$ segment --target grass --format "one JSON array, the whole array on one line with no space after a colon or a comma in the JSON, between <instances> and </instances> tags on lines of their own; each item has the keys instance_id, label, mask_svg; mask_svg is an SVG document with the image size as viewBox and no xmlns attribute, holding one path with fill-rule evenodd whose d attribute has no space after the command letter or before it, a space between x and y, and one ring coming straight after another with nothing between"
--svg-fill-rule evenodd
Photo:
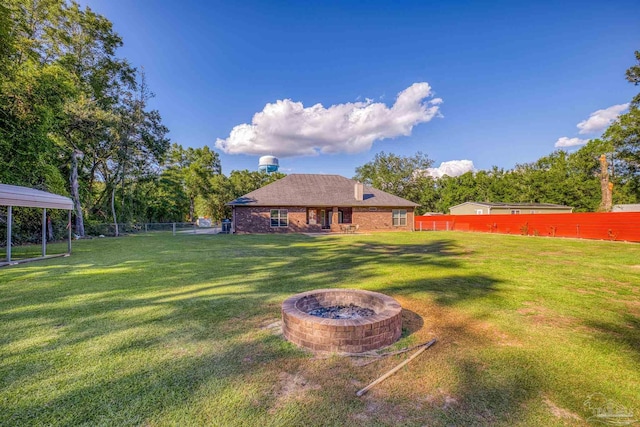
<instances>
[{"instance_id":1,"label":"grass","mask_svg":"<svg viewBox=\"0 0 640 427\"><path fill-rule=\"evenodd\" d=\"M334 425L366 426L375 425L590 425L584 401L597 392L633 411L640 419L640 244L449 232L424 232L337 236L314 238L303 236L232 236L152 234L74 242L73 256L0 269L0 425L216 425L227 426ZM350 287L383 292L396 298L404 307L404 335L394 349L438 337L437 344L364 397L358 399L354 393L405 358L405 354L360 367L356 360L341 357L317 358L283 340L270 326L279 319L281 302L294 293L326 287Z\"/></svg>"}]
</instances>

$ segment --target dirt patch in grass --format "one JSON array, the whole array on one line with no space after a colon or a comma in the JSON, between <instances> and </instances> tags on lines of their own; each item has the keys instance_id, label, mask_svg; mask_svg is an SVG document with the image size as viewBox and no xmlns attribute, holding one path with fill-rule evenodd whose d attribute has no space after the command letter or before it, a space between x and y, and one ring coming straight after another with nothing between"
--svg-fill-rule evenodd
<instances>
[{"instance_id":1,"label":"dirt patch in grass","mask_svg":"<svg viewBox=\"0 0 640 427\"><path fill-rule=\"evenodd\" d=\"M303 401L307 399L310 391L322 389L320 385L315 383L310 382L307 378L300 373L281 372L278 377L279 380L273 392L275 399L274 403L268 412L273 415L275 413L281 408L291 401Z\"/></svg>"},{"instance_id":2,"label":"dirt patch in grass","mask_svg":"<svg viewBox=\"0 0 640 427\"><path fill-rule=\"evenodd\" d=\"M516 312L524 316L532 323L538 326L544 326L566 328L576 328L580 325L577 319L570 316L561 315L554 311L546 307L539 305L535 305L532 303L524 303L525 307L518 309Z\"/></svg>"},{"instance_id":3,"label":"dirt patch in grass","mask_svg":"<svg viewBox=\"0 0 640 427\"><path fill-rule=\"evenodd\" d=\"M630 314L640 318L640 301L624 301L625 304L629 313Z\"/></svg>"},{"instance_id":4,"label":"dirt patch in grass","mask_svg":"<svg viewBox=\"0 0 640 427\"><path fill-rule=\"evenodd\" d=\"M430 301L419 301L396 297L404 308L422 317L423 327L409 336L412 343L424 342L437 337L437 343L396 374L374 388L370 394L381 399L402 399L423 405L428 409L435 409L439 411L448 411L461 401L456 392L459 382L459 366L473 354L487 346L520 347L524 344L516 337L488 322L465 314L453 308L440 306ZM410 356L412 352L403 355L387 358L368 365L364 374L369 378L364 381L365 385ZM473 358L472 362L477 371L481 372L488 368L480 358Z\"/></svg>"},{"instance_id":5,"label":"dirt patch in grass","mask_svg":"<svg viewBox=\"0 0 640 427\"><path fill-rule=\"evenodd\" d=\"M467 347L482 346L492 343L498 345L520 345L519 340L494 324L477 318L471 317L454 308L445 307L432 302L428 302L395 298L400 302L404 309L422 318L423 325L415 334L415 342L427 341L432 338L437 338L438 342L434 348L449 348L453 346L463 346Z\"/></svg>"},{"instance_id":6,"label":"dirt patch in grass","mask_svg":"<svg viewBox=\"0 0 640 427\"><path fill-rule=\"evenodd\" d=\"M612 306L622 306L626 307L622 311L633 316L640 317L640 301L634 300L623 300L615 298L607 298L607 301L611 303Z\"/></svg>"},{"instance_id":7,"label":"dirt patch in grass","mask_svg":"<svg viewBox=\"0 0 640 427\"><path fill-rule=\"evenodd\" d=\"M359 422L363 425L368 425L372 423L390 425L401 425L408 421L406 416L407 410L399 405L395 405L371 395L367 396L365 395L364 399L365 403L363 410L351 416L352 419Z\"/></svg>"},{"instance_id":8,"label":"dirt patch in grass","mask_svg":"<svg viewBox=\"0 0 640 427\"><path fill-rule=\"evenodd\" d=\"M543 400L553 415L558 418L576 420L583 420L580 416L574 413L555 404L548 396L544 396Z\"/></svg>"},{"instance_id":9,"label":"dirt patch in grass","mask_svg":"<svg viewBox=\"0 0 640 427\"><path fill-rule=\"evenodd\" d=\"M259 327L263 330L267 330L274 335L278 335L279 336L283 335L282 328L282 323L281 319L272 318L261 322Z\"/></svg>"},{"instance_id":10,"label":"dirt patch in grass","mask_svg":"<svg viewBox=\"0 0 640 427\"><path fill-rule=\"evenodd\" d=\"M595 292L588 290L580 288L578 289L574 289L575 292L579 294L586 295L596 295L596 292Z\"/></svg>"}]
</instances>

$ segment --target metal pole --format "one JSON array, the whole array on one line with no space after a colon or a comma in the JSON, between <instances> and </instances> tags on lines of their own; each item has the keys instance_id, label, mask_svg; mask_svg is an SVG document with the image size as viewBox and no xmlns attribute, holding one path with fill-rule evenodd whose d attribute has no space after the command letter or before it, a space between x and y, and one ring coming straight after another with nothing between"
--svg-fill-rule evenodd
<instances>
[{"instance_id":1,"label":"metal pole","mask_svg":"<svg viewBox=\"0 0 640 427\"><path fill-rule=\"evenodd\" d=\"M11 239L12 231L12 206L8 206L7 223L7 245L6 254L7 262L11 262L11 249L12 243Z\"/></svg>"},{"instance_id":2,"label":"metal pole","mask_svg":"<svg viewBox=\"0 0 640 427\"><path fill-rule=\"evenodd\" d=\"M46 247L47 243L46 236L46 216L47 212L46 208L43 209L42 224L42 256L45 257L46 255Z\"/></svg>"},{"instance_id":3,"label":"metal pole","mask_svg":"<svg viewBox=\"0 0 640 427\"><path fill-rule=\"evenodd\" d=\"M176 233L176 226L175 221L172 225L173 234L175 237Z\"/></svg>"},{"instance_id":4,"label":"metal pole","mask_svg":"<svg viewBox=\"0 0 640 427\"><path fill-rule=\"evenodd\" d=\"M148 231L148 227L147 229L148 224L146 222L145 224L145 233L149 232Z\"/></svg>"},{"instance_id":5,"label":"metal pole","mask_svg":"<svg viewBox=\"0 0 640 427\"><path fill-rule=\"evenodd\" d=\"M71 247L72 229L71 224L72 216L72 212L70 209L68 212L68 252L70 255L71 251Z\"/></svg>"}]
</instances>

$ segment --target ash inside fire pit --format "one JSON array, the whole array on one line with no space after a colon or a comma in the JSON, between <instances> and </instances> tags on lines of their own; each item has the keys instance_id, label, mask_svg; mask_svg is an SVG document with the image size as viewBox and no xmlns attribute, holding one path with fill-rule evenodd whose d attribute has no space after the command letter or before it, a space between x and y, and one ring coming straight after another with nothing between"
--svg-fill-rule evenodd
<instances>
[{"instance_id":1,"label":"ash inside fire pit","mask_svg":"<svg viewBox=\"0 0 640 427\"><path fill-rule=\"evenodd\" d=\"M375 315L375 312L371 309L358 306L352 303L347 306L343 305L339 305L328 307L320 307L309 311L307 314L318 317L332 319L357 319Z\"/></svg>"},{"instance_id":2,"label":"ash inside fire pit","mask_svg":"<svg viewBox=\"0 0 640 427\"><path fill-rule=\"evenodd\" d=\"M299 346L321 352L337 352L360 353L385 347L397 341L402 333L402 308L399 303L389 296L369 291L350 289L319 289L293 295L282 303L283 333L286 339Z\"/></svg>"}]
</instances>

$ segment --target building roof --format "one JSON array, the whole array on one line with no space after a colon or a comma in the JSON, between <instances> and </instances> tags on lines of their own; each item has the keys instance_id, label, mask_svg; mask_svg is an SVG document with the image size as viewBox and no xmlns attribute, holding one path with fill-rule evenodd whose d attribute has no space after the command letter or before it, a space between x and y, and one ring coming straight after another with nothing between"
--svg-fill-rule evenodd
<instances>
[{"instance_id":1,"label":"building roof","mask_svg":"<svg viewBox=\"0 0 640 427\"><path fill-rule=\"evenodd\" d=\"M612 212L640 212L640 204L617 204L612 207Z\"/></svg>"},{"instance_id":2,"label":"building roof","mask_svg":"<svg viewBox=\"0 0 640 427\"><path fill-rule=\"evenodd\" d=\"M73 203L70 198L43 191L26 187L3 184L0 184L0 206L13 206L28 207L47 208L73 210Z\"/></svg>"},{"instance_id":3,"label":"building roof","mask_svg":"<svg viewBox=\"0 0 640 427\"><path fill-rule=\"evenodd\" d=\"M354 207L358 206L371 207L416 207L418 204L371 187L364 186L363 201L355 200L354 189L357 181L337 175L305 174L291 174L283 178L254 191L244 195L228 203L229 206L309 206Z\"/></svg>"},{"instance_id":4,"label":"building roof","mask_svg":"<svg viewBox=\"0 0 640 427\"><path fill-rule=\"evenodd\" d=\"M545 203L512 203L490 202L467 202L450 207L449 209L468 204L478 205L490 207L515 208L520 208L559 209L573 209L572 207L564 205Z\"/></svg>"}]
</instances>

